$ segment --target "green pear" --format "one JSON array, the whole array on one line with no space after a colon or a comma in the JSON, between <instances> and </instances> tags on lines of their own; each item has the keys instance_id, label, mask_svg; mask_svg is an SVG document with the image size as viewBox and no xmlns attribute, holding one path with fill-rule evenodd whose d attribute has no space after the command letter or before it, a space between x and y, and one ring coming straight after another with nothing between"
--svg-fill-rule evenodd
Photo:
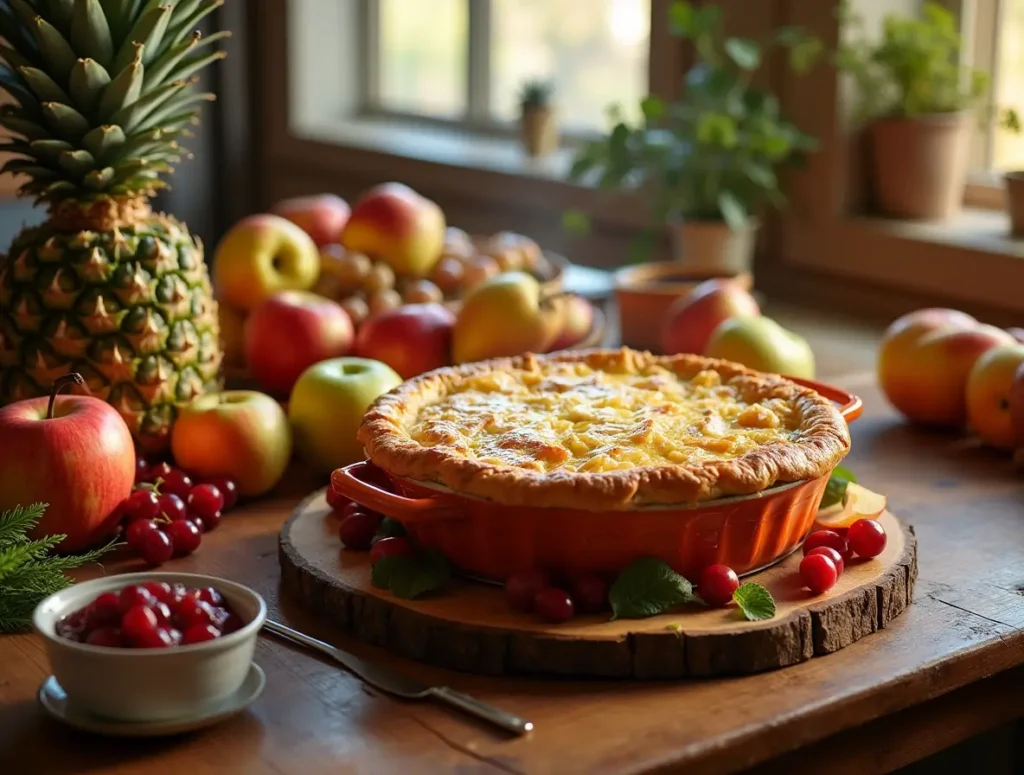
<instances>
[{"instance_id":1,"label":"green pear","mask_svg":"<svg viewBox=\"0 0 1024 775\"><path fill-rule=\"evenodd\" d=\"M561 329L561 306L542 299L542 290L539 282L532 276L524 272L507 272L493 277L476 286L467 294L458 313L452 336L452 355L455 363L463 363L498 357L518 355L527 352L545 352L553 342Z\"/></svg>"},{"instance_id":2,"label":"green pear","mask_svg":"<svg viewBox=\"0 0 1024 775\"><path fill-rule=\"evenodd\" d=\"M716 327L706 348L705 355L735 362L759 371L809 379L813 379L815 374L815 362L812 350L804 338L786 329L768 317L736 317L727 319Z\"/></svg>"}]
</instances>

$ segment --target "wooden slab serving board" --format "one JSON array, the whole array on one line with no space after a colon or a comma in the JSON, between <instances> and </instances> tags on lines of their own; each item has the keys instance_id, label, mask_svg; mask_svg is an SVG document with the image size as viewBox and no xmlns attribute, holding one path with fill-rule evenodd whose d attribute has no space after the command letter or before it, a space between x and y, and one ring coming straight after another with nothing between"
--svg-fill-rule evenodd
<instances>
[{"instance_id":1,"label":"wooden slab serving board","mask_svg":"<svg viewBox=\"0 0 1024 775\"><path fill-rule=\"evenodd\" d=\"M886 626L910 604L917 572L916 543L912 529L887 511L880 519L889 536L885 552L873 560L852 559L836 587L824 596L813 596L801 585L797 569L802 555L798 552L752 578L768 587L779 606L774 619L748 623L734 606L716 610L694 605L652 618L609 621L607 614L580 616L557 626L507 608L502 588L459 577L437 595L407 601L370 585L369 553L342 549L337 533L338 523L321 490L302 502L282 529L279 546L283 589L299 603L347 633L401 655L435 665L484 674L654 679L743 674L780 668L838 650Z\"/></svg>"}]
</instances>

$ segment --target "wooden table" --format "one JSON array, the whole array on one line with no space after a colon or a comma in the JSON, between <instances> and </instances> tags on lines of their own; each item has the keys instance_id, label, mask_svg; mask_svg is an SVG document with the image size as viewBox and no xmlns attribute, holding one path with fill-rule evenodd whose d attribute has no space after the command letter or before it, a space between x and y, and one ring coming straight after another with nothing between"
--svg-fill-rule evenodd
<instances>
[{"instance_id":1,"label":"wooden table","mask_svg":"<svg viewBox=\"0 0 1024 775\"><path fill-rule=\"evenodd\" d=\"M759 772L883 773L1020 716L1024 710L1024 486L1006 456L989 452L960 437L913 431L892 414L875 388L870 369L873 334L848 325L815 323L812 339L819 354L820 374L864 395L867 415L855 424L849 464L869 487L889 494L891 508L916 526L920 556L916 603L890 627L843 650L785 670L744 678L673 683L628 683L503 680L443 672L406 662L332 633L330 622L314 621L278 594L277 530L301 495L321 484L297 473L279 495L234 512L194 555L172 567L219 575L251 585L266 597L273 617L395 668L466 691L532 719L537 727L530 737L512 740L434 705L402 703L377 694L335 666L269 638L261 638L255 658L268 674L267 690L249 711L215 728L176 739L114 742L71 731L47 719L36 705L35 692L49 671L40 641L32 635L0 637L0 773L14 775L78 773L300 775L409 772L639 773L644 772L727 773L758 765ZM138 569L136 561L108 563L108 572Z\"/></svg>"}]
</instances>

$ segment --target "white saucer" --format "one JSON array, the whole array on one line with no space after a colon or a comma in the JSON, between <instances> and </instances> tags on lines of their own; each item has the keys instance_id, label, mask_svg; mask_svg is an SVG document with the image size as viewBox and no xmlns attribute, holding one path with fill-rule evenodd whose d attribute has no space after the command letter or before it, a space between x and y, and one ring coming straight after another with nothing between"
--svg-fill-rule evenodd
<instances>
[{"instance_id":1,"label":"white saucer","mask_svg":"<svg viewBox=\"0 0 1024 775\"><path fill-rule=\"evenodd\" d=\"M242 685L237 692L225 699L209 706L199 713L189 716L161 721L145 722L122 721L98 716L78 708L68 697L54 676L48 677L39 689L38 700L49 715L61 722L78 729L98 734L122 737L153 737L179 734L210 726L240 712L261 695L266 682L265 672L253 662Z\"/></svg>"}]
</instances>

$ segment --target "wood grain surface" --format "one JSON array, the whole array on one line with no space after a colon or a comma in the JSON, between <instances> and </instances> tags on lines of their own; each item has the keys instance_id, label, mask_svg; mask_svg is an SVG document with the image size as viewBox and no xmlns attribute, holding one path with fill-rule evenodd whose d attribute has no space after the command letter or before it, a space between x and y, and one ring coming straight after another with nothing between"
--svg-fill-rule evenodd
<instances>
[{"instance_id":1,"label":"wood grain surface","mask_svg":"<svg viewBox=\"0 0 1024 775\"><path fill-rule=\"evenodd\" d=\"M265 694L244 713L208 731L167 740L113 742L68 730L44 717L34 695L49 671L41 642L33 635L0 636L0 774L57 775L323 775L343 773L643 773L734 773L758 764L775 772L774 762L807 762L797 749L859 766L836 772L883 773L1022 714L1019 690L1024 660L1024 487L1007 456L985 449L962 435L914 430L892 413L873 384L871 333L838 321L775 315L782 323L809 335L819 357L819 377L862 393L866 415L852 427L853 449L847 463L867 487L888 494L891 510L915 527L920 565L914 601L890 626L835 653L779 670L741 677L642 682L488 677L424 666L341 634L336 623L306 613L280 590L277 535L300 499L326 483L295 471L273 497L246 506L229 515L194 556L175 562L172 567L223 576L252 586L267 598L271 616L396 670L465 691L531 719L537 727L527 738L510 739L435 705L401 702L379 695L334 665L274 640L261 637L255 659L269 675ZM108 561L106 573L140 569L137 559ZM881 751L864 743L878 740Z\"/></svg>"},{"instance_id":2,"label":"wood grain surface","mask_svg":"<svg viewBox=\"0 0 1024 775\"><path fill-rule=\"evenodd\" d=\"M753 577L769 589L777 603L777 614L768 621L748 622L735 606L711 610L697 605L646 619L609 620L609 614L578 616L560 625L547 624L537 618L508 609L501 587L456 577L443 592L418 600L404 600L371 585L368 553L341 549L337 520L321 491L302 501L281 531L282 588L305 608L356 637L417 661L471 672L501 675L547 675L597 678L662 679L743 674L785 667L837 651L890 624L908 606L917 572L914 534L887 511L880 519L889 537L884 552L874 560L852 559L836 586L825 596L810 595L798 578L799 552Z\"/></svg>"}]
</instances>

